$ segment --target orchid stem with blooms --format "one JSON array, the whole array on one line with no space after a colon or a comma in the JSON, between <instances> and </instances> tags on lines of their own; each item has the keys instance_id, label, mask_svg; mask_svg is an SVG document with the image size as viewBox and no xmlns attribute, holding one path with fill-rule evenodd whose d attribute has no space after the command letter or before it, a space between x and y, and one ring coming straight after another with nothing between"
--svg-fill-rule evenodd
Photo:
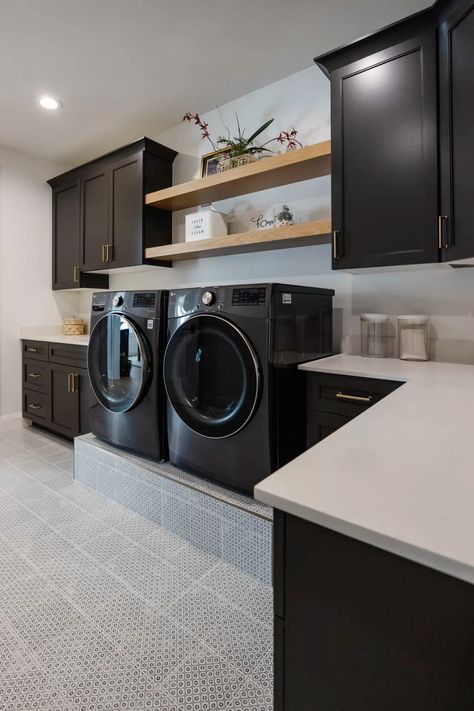
<instances>
[{"instance_id":1,"label":"orchid stem with blooms","mask_svg":"<svg viewBox=\"0 0 474 711\"><path fill-rule=\"evenodd\" d=\"M214 151L221 150L228 152L228 157L234 157L246 154L260 154L263 152L274 152L265 146L275 141L279 142L282 146L286 145L287 150L293 150L298 147L302 147L302 143L297 139L297 130L294 128L288 131L281 131L279 135L267 141L263 145L259 146L254 143L255 139L273 123L273 118L267 121L262 125L248 138L244 137L246 129L241 129L238 116L236 113L237 135L231 138L230 131L224 123L223 124L228 133L228 136L218 136L215 142L211 138L208 128L208 123L202 120L198 113L193 113L188 111L183 117L183 121L194 124L200 128L202 140L207 139L211 144ZM220 109L218 109L220 114L222 119Z\"/></svg>"}]
</instances>

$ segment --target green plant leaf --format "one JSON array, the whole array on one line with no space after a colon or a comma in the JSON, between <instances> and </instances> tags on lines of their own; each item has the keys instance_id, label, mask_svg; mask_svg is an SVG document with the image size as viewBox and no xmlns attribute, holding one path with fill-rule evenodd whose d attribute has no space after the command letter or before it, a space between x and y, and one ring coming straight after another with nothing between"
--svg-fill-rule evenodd
<instances>
[{"instance_id":1,"label":"green plant leaf","mask_svg":"<svg viewBox=\"0 0 474 711\"><path fill-rule=\"evenodd\" d=\"M258 135L259 135L265 130L269 127L274 120L274 117L266 122L258 129L247 139L247 143L253 142Z\"/></svg>"}]
</instances>

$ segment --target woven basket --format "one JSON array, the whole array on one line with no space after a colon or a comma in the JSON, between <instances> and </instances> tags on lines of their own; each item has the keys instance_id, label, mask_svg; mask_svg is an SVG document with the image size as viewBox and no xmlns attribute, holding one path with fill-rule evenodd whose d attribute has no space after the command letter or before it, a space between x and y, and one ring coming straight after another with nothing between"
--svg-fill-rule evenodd
<instances>
[{"instance_id":1,"label":"woven basket","mask_svg":"<svg viewBox=\"0 0 474 711\"><path fill-rule=\"evenodd\" d=\"M85 325L82 319L73 318L69 318L63 320L63 332L65 336L77 336L84 335Z\"/></svg>"},{"instance_id":2,"label":"woven basket","mask_svg":"<svg viewBox=\"0 0 474 711\"><path fill-rule=\"evenodd\" d=\"M219 162L217 166L217 172L222 172L251 163L255 161L255 155L248 153L239 156L228 158L222 158Z\"/></svg>"}]
</instances>

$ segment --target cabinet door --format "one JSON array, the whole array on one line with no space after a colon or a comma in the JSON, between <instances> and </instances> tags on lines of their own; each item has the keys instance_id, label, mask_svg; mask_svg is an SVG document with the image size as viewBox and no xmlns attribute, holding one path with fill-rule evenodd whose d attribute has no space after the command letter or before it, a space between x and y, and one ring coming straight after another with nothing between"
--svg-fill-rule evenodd
<instances>
[{"instance_id":1,"label":"cabinet door","mask_svg":"<svg viewBox=\"0 0 474 711\"><path fill-rule=\"evenodd\" d=\"M90 412L92 401L94 398L87 371L77 371L75 383L78 390L79 402L79 417L78 434L85 434L91 432L90 421Z\"/></svg>"},{"instance_id":2,"label":"cabinet door","mask_svg":"<svg viewBox=\"0 0 474 711\"><path fill-rule=\"evenodd\" d=\"M143 205L144 201L143 186L143 166L142 151L129 156L110 166L109 237L109 243L112 247L112 258L111 267L123 267L137 265L143 263Z\"/></svg>"},{"instance_id":3,"label":"cabinet door","mask_svg":"<svg viewBox=\"0 0 474 711\"><path fill-rule=\"evenodd\" d=\"M79 432L79 388L77 385L77 379L74 378L74 370L70 367L61 365L51 364L50 369L50 378L51 400L50 423L52 428L60 433L70 437L76 436Z\"/></svg>"},{"instance_id":4,"label":"cabinet door","mask_svg":"<svg viewBox=\"0 0 474 711\"><path fill-rule=\"evenodd\" d=\"M81 220L81 268L87 271L107 268L107 246L109 242L109 174L104 163L92 167L88 172L83 174L82 179Z\"/></svg>"},{"instance_id":5,"label":"cabinet door","mask_svg":"<svg viewBox=\"0 0 474 711\"><path fill-rule=\"evenodd\" d=\"M78 176L63 185L54 187L52 191L53 219L53 289L59 289L74 288L79 286L79 258L80 226L80 181Z\"/></svg>"},{"instance_id":6,"label":"cabinet door","mask_svg":"<svg viewBox=\"0 0 474 711\"><path fill-rule=\"evenodd\" d=\"M307 411L307 432L306 447L310 448L349 422L353 418L326 413L322 413L314 411Z\"/></svg>"},{"instance_id":7,"label":"cabinet door","mask_svg":"<svg viewBox=\"0 0 474 711\"><path fill-rule=\"evenodd\" d=\"M474 75L473 71L474 51L474 2L469 0L457 4L456 11L443 19L440 28L440 123L441 173L441 212L444 217L440 226L440 238L443 248L443 259L447 260L474 257L474 205L472 185L472 168L474 160Z\"/></svg>"},{"instance_id":8,"label":"cabinet door","mask_svg":"<svg viewBox=\"0 0 474 711\"><path fill-rule=\"evenodd\" d=\"M332 189L333 235L333 268L356 268L438 261L437 208L437 138L436 35L432 30L343 67L333 73L331 84L332 106Z\"/></svg>"}]
</instances>

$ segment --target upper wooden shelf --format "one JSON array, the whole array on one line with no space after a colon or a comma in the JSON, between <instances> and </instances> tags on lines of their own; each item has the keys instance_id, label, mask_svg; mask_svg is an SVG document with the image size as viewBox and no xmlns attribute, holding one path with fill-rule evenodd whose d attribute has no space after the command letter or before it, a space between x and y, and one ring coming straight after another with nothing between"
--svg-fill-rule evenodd
<instances>
[{"instance_id":1,"label":"upper wooden shelf","mask_svg":"<svg viewBox=\"0 0 474 711\"><path fill-rule=\"evenodd\" d=\"M220 173L180 184L158 191L147 194L145 198L146 204L169 211L180 210L234 197L330 174L331 154L331 141L325 141L320 143L255 161L256 162Z\"/></svg>"}]
</instances>

